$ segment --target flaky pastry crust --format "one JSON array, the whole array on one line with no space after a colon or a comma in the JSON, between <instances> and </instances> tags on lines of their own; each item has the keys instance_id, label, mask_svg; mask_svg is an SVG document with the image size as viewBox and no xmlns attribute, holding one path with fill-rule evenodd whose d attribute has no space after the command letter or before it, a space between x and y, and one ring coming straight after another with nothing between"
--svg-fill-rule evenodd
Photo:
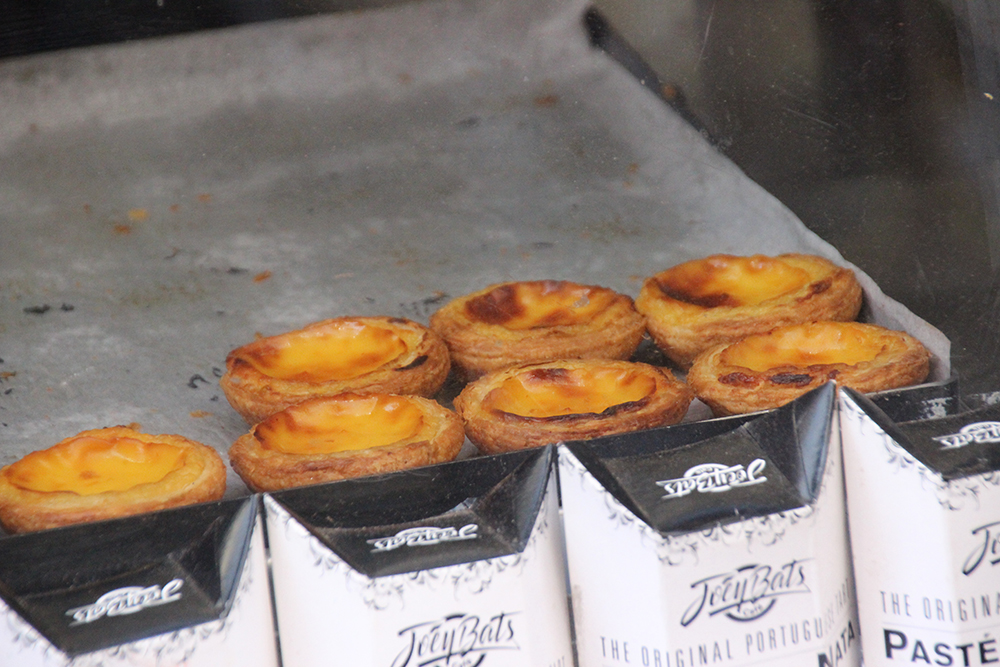
<instances>
[{"instance_id":1,"label":"flaky pastry crust","mask_svg":"<svg viewBox=\"0 0 1000 667\"><path fill-rule=\"evenodd\" d=\"M450 371L450 358L445 343L434 331L415 322L402 318L373 316L332 318L311 324L299 330L260 339L231 351L227 357L225 374L220 378L220 386L232 406L251 425L274 413L310 398L335 395L346 392L365 392L433 396L441 387ZM266 359L284 346L291 345L304 338L342 332L349 327L357 329L387 331L393 335L391 342L405 349L385 363L356 376L339 379L333 378L319 381L306 377L282 378L264 373L251 360ZM333 354L339 352L335 341L330 347Z\"/></svg>"},{"instance_id":2,"label":"flaky pastry crust","mask_svg":"<svg viewBox=\"0 0 1000 667\"><path fill-rule=\"evenodd\" d=\"M335 396L310 399L272 415L235 441L229 451L229 459L233 468L250 489L260 492L272 491L344 479L378 474L450 461L456 458L465 440L461 421L456 414L430 399L414 396L345 393ZM311 453L288 452L268 446L265 430L269 428L281 428L294 435L298 423L307 420L310 413L367 400L398 401L421 412L421 425L419 431L396 443L346 451Z\"/></svg>"},{"instance_id":3,"label":"flaky pastry crust","mask_svg":"<svg viewBox=\"0 0 1000 667\"><path fill-rule=\"evenodd\" d=\"M631 298L604 287L584 285L566 281L542 280L497 284L453 300L432 315L430 325L447 343L454 364L470 381L490 371L518 364L560 359L604 358L609 359L627 359L634 353L645 331L644 319L635 311Z\"/></svg>"},{"instance_id":4,"label":"flaky pastry crust","mask_svg":"<svg viewBox=\"0 0 1000 667\"><path fill-rule=\"evenodd\" d=\"M646 429L677 423L684 417L694 393L667 370L642 363L598 359L594 360L560 360L535 364L527 364L494 371L469 384L455 400L455 408L464 421L467 436L483 453L494 454L564 441L591 439L596 437Z\"/></svg>"},{"instance_id":5,"label":"flaky pastry crust","mask_svg":"<svg viewBox=\"0 0 1000 667\"><path fill-rule=\"evenodd\" d=\"M210 447L177 435L156 435L141 433L129 427L118 426L84 431L60 442L47 450L30 454L15 463L0 469L0 521L7 532L27 532L73 524L121 517L223 498L226 482L226 467L218 453ZM177 465L158 480L138 484L122 490L111 490L85 495L73 491L24 488L22 478L25 465L32 465L40 457L49 457L59 465L63 457L73 458L73 449L87 440L112 442L122 439L158 446L165 445L179 449ZM87 471L80 470L83 479Z\"/></svg>"},{"instance_id":6,"label":"flaky pastry crust","mask_svg":"<svg viewBox=\"0 0 1000 667\"><path fill-rule=\"evenodd\" d=\"M697 357L687 376L687 381L699 399L709 405L717 416L741 414L779 407L831 380L864 393L868 393L913 385L925 380L929 371L930 353L918 340L908 334L874 325L854 322L817 322L778 328L731 344L716 346ZM818 363L809 363L807 354L800 363L755 364L754 369L738 361L749 349L788 359L789 354L796 355L789 345L818 338L828 338L843 342L847 362L834 362L832 356L818 357ZM855 354L859 348L867 352Z\"/></svg>"},{"instance_id":7,"label":"flaky pastry crust","mask_svg":"<svg viewBox=\"0 0 1000 667\"><path fill-rule=\"evenodd\" d=\"M780 326L823 320L848 321L857 318L862 302L862 290L852 271L818 256L790 253L771 258L764 256L740 257L720 254L680 264L646 279L636 301L636 309L645 316L647 329L657 345L667 357L684 369L688 368L699 353L720 344L727 343ZM751 286L756 279L762 282L762 294L773 294L758 302L748 301L721 288L727 271L741 290ZM711 281L721 278L719 286Z\"/></svg>"}]
</instances>

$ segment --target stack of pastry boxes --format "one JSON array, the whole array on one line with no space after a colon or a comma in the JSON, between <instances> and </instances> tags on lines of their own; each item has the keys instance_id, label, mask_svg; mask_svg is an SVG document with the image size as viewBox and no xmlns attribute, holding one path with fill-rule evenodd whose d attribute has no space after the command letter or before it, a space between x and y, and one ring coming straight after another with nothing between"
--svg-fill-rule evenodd
<instances>
[{"instance_id":1,"label":"stack of pastry boxes","mask_svg":"<svg viewBox=\"0 0 1000 667\"><path fill-rule=\"evenodd\" d=\"M1000 657L996 634L998 580L998 457L986 436L1000 432L1000 414L896 424L869 400L829 384L778 410L488 457L7 538L0 542L0 592L4 602L0 665L93 665L277 665L279 648L283 665L415 666L420 665L663 665L860 665L863 636L867 664L987 664ZM896 416L919 413L919 400L878 399ZM850 515L861 615L857 615L846 506ZM269 590L264 548L265 526L270 552L273 591Z\"/></svg>"}]
</instances>

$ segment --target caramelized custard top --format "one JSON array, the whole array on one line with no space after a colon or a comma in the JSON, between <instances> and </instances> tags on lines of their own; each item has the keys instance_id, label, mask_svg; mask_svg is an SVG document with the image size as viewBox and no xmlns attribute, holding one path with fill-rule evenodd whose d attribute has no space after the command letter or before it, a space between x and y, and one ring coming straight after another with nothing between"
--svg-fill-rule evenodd
<instances>
[{"instance_id":1,"label":"caramelized custard top","mask_svg":"<svg viewBox=\"0 0 1000 667\"><path fill-rule=\"evenodd\" d=\"M466 313L471 319L490 324L499 325L512 330L519 330L586 323L612 303L617 295L611 290L563 281L545 280L540 281L513 283L499 286L485 294L470 299L465 305Z\"/></svg>"},{"instance_id":2,"label":"caramelized custard top","mask_svg":"<svg viewBox=\"0 0 1000 667\"><path fill-rule=\"evenodd\" d=\"M553 368L538 368L512 376L490 391L483 400L483 407L488 410L497 411L529 418L545 418L581 414L599 414L615 406L643 400L655 390L655 380L632 370L616 368L575 369Z\"/></svg>"},{"instance_id":3,"label":"caramelized custard top","mask_svg":"<svg viewBox=\"0 0 1000 667\"><path fill-rule=\"evenodd\" d=\"M407 343L392 329L351 321L340 321L262 339L246 346L238 351L238 357L246 361L264 375L282 380L313 382L344 381L369 373L393 361L407 352Z\"/></svg>"},{"instance_id":4,"label":"caramelized custard top","mask_svg":"<svg viewBox=\"0 0 1000 667\"><path fill-rule=\"evenodd\" d=\"M254 434L264 449L291 454L327 454L345 451L354 451L401 443L419 435L424 423L424 415L418 405L404 397L387 395L352 395L340 395L334 399L320 399L307 401L269 417L255 427Z\"/></svg>"},{"instance_id":5,"label":"caramelized custard top","mask_svg":"<svg viewBox=\"0 0 1000 667\"><path fill-rule=\"evenodd\" d=\"M709 257L684 263L663 272L656 277L657 284L665 295L675 300L707 308L726 306L756 305L768 300L798 289L809 283L811 275L803 269L787 264L780 259L759 255L744 257L725 255L714 255Z\"/></svg>"},{"instance_id":6,"label":"caramelized custard top","mask_svg":"<svg viewBox=\"0 0 1000 667\"><path fill-rule=\"evenodd\" d=\"M33 452L10 466L6 473L10 482L19 488L43 493L68 492L86 496L112 491L124 491L143 484L158 482L171 472L184 466L186 452L181 448L168 443L146 442L127 437L107 437L81 436L64 441L49 449Z\"/></svg>"},{"instance_id":7,"label":"caramelized custard top","mask_svg":"<svg viewBox=\"0 0 1000 667\"><path fill-rule=\"evenodd\" d=\"M720 362L727 365L738 366L759 372L788 366L804 368L819 365L840 364L853 365L874 359L884 349L885 343L881 336L866 335L866 329L853 323L829 322L814 323L780 328L767 334L752 336L731 345L720 354Z\"/></svg>"}]
</instances>

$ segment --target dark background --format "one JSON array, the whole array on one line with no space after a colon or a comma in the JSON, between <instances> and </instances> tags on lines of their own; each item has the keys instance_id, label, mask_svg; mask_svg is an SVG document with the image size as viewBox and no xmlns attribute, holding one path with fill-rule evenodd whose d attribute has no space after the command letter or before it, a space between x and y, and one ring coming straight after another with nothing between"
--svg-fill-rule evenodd
<instances>
[{"instance_id":1,"label":"dark background","mask_svg":"<svg viewBox=\"0 0 1000 667\"><path fill-rule=\"evenodd\" d=\"M586 20L596 46L605 49L684 115L752 178L780 199L809 226L874 278L887 293L945 332L953 342L953 361L965 396L1000 392L1000 213L998 194L1000 173L1000 3L985 0L687 0L684 20L674 23L633 16L637 10L657 12L648 0L600 0ZM192 2L120 0L92 2L0 0L0 58L22 57L37 52L145 38L332 11L352 11L399 1L340 0L307 2L269 0ZM688 54L677 57L678 43L688 44ZM660 10L665 14L676 9L666 1Z\"/></svg>"}]
</instances>

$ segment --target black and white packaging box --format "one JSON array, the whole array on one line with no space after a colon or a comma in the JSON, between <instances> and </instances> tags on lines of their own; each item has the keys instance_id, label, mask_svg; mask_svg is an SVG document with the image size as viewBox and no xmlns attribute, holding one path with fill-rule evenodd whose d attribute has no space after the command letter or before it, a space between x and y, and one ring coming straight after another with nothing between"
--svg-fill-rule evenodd
<instances>
[{"instance_id":1,"label":"black and white packaging box","mask_svg":"<svg viewBox=\"0 0 1000 667\"><path fill-rule=\"evenodd\" d=\"M778 410L758 415L684 425L597 441L564 444L559 450L559 470L579 667L737 665L854 667L860 664L860 646L848 545L839 436L835 427L836 389L831 383Z\"/></svg>"},{"instance_id":2,"label":"black and white packaging box","mask_svg":"<svg viewBox=\"0 0 1000 667\"><path fill-rule=\"evenodd\" d=\"M0 665L23 667L277 667L278 656L263 533L263 522L257 496L191 506L137 516L2 538L0 548Z\"/></svg>"},{"instance_id":3,"label":"black and white packaging box","mask_svg":"<svg viewBox=\"0 0 1000 667\"><path fill-rule=\"evenodd\" d=\"M848 510L865 662L869 667L903 665L978 666L1000 663L1000 405L931 420L894 423L867 398L847 389L840 398L840 418L843 441Z\"/></svg>"},{"instance_id":4,"label":"black and white packaging box","mask_svg":"<svg viewBox=\"0 0 1000 667\"><path fill-rule=\"evenodd\" d=\"M572 649L553 448L471 459L370 478L343 481L266 495L265 503L283 667L346 665L353 667L519 667L527 665L571 667Z\"/></svg>"}]
</instances>

